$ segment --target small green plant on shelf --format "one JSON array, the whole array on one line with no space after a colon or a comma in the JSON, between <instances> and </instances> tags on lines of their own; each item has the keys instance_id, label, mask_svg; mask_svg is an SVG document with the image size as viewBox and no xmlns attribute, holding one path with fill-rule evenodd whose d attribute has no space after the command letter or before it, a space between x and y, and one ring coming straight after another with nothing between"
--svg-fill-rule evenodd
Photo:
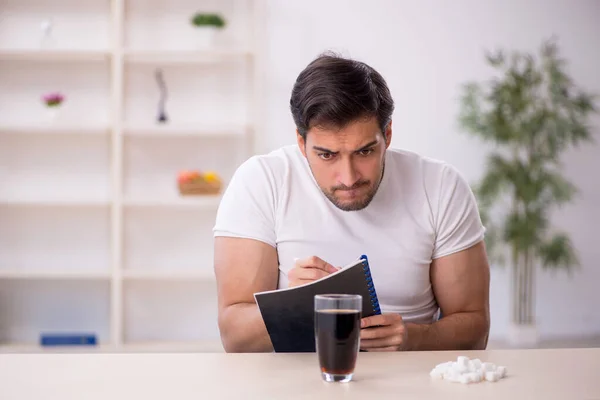
<instances>
[{"instance_id":1,"label":"small green plant on shelf","mask_svg":"<svg viewBox=\"0 0 600 400\"><path fill-rule=\"evenodd\" d=\"M192 25L196 27L211 27L220 29L225 27L226 25L225 19L219 14L213 13L201 13L199 12L194 14L191 20Z\"/></svg>"},{"instance_id":2,"label":"small green plant on shelf","mask_svg":"<svg viewBox=\"0 0 600 400\"><path fill-rule=\"evenodd\" d=\"M191 23L196 32L196 39L198 50L204 50L209 49L213 45L217 32L223 29L227 25L224 17L216 13L206 13L196 12L191 19Z\"/></svg>"}]
</instances>

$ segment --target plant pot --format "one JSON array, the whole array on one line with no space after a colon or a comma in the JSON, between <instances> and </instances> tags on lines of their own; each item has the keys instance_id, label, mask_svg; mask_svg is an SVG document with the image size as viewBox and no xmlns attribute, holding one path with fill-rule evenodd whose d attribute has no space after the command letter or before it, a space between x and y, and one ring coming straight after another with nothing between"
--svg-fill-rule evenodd
<instances>
[{"instance_id":1,"label":"plant pot","mask_svg":"<svg viewBox=\"0 0 600 400\"><path fill-rule=\"evenodd\" d=\"M517 347L535 347L539 341L539 334L536 321L535 312L536 309L535 304L536 293L535 286L535 276L536 269L534 265L525 263L514 265L511 272L511 319L508 331L507 340L510 345Z\"/></svg>"},{"instance_id":2,"label":"plant pot","mask_svg":"<svg viewBox=\"0 0 600 400\"><path fill-rule=\"evenodd\" d=\"M56 124L59 119L60 119L60 115L62 110L62 106L46 106L46 117L45 119L48 124Z\"/></svg>"},{"instance_id":3,"label":"plant pot","mask_svg":"<svg viewBox=\"0 0 600 400\"><path fill-rule=\"evenodd\" d=\"M201 50L205 50L209 49L213 47L215 37L217 32L217 28L210 26L204 26L200 27L195 27L196 43L197 49Z\"/></svg>"}]
</instances>

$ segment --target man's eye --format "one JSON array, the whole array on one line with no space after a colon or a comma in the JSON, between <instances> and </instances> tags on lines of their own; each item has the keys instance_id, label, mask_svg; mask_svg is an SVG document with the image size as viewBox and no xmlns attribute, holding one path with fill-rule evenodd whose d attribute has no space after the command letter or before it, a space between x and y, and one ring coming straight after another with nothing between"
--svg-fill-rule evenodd
<instances>
[{"instance_id":1,"label":"man's eye","mask_svg":"<svg viewBox=\"0 0 600 400\"><path fill-rule=\"evenodd\" d=\"M318 155L321 159L325 160L329 160L333 158L333 154L331 153L319 153Z\"/></svg>"},{"instance_id":2,"label":"man's eye","mask_svg":"<svg viewBox=\"0 0 600 400\"><path fill-rule=\"evenodd\" d=\"M367 156L373 153L373 149L365 149L358 152L363 156Z\"/></svg>"}]
</instances>

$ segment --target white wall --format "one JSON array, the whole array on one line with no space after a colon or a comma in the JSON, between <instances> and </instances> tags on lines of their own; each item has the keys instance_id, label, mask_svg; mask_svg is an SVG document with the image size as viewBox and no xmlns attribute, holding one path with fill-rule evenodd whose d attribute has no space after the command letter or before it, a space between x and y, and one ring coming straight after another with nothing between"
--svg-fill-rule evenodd
<instances>
[{"instance_id":1,"label":"white wall","mask_svg":"<svg viewBox=\"0 0 600 400\"><path fill-rule=\"evenodd\" d=\"M268 4L265 83L267 99L266 128L261 150L266 151L294 142L294 127L288 106L291 88L298 73L321 51L333 49L368 63L380 71L387 80L396 102L393 146L416 151L428 156L446 160L459 168L470 181L480 177L485 155L482 147L458 130L457 123L459 85L467 80L488 78L490 72L483 59L483 50L500 46L525 50L536 50L542 40L556 33L562 53L570 61L570 70L578 83L600 94L600 2L593 0L581 1L470 1L326 0L281 1L270 0ZM600 199L600 187L597 176L591 169L600 167L600 162L594 157L599 147L587 147L565 157L565 173L582 190L577 202L556 215L555 222L570 233L581 258L581 271L570 280L563 274L539 276L537 310L541 332L545 336L600 334L600 309L594 302L600 281L600 269L597 264L600 254L594 228L600 224L600 213L596 207ZM506 330L508 317L508 281L506 271L494 269L492 277L492 337L502 336ZM595 126L600 127L600 118L595 118Z\"/></svg>"},{"instance_id":2,"label":"white wall","mask_svg":"<svg viewBox=\"0 0 600 400\"><path fill-rule=\"evenodd\" d=\"M394 145L454 163L471 181L479 178L485 154L480 146L456 128L458 88L465 80L486 78L489 71L483 60L483 50L497 45L535 50L542 39L556 33L577 82L600 94L600 2L596 0L560 1L496 1L304 0L265 0L267 13L262 92L266 93L265 121L259 144L263 152L294 142L294 127L288 107L290 91L297 74L319 53L330 48L368 62L386 77L396 101ZM109 138L35 135L5 135L0 137L0 199L29 200L44 192L44 197L76 201L84 196L109 197ZM599 225L600 186L593 168L600 164L594 157L599 147L589 147L566 156L565 172L582 191L577 202L556 215L555 222L571 234L582 261L582 270L571 279L540 275L537 312L543 335L555 335L600 333L600 310L593 302L600 281L599 254L594 227ZM109 208L38 208L4 207L0 210L0 269L108 268L110 239ZM76 282L18 281L2 280L0 287L0 340L36 340L38 329L76 328L98 330L102 341L110 336L109 280L80 285ZM81 63L68 68L17 61L2 62L0 75L0 126L27 121L35 125L38 114L31 113L40 92L56 88L44 85L51 82L71 94L63 116L85 116L87 123L104 123L109 109L109 63ZM192 340L207 335L216 336L213 289L203 290L200 282L127 282L124 289L125 340ZM210 267L210 263L195 264L199 253L205 261L212 257L211 213L168 207L157 212L152 209L128 209L124 211L124 269ZM208 144L231 150L232 142L189 138L171 139L133 136L124 141L124 197L171 200L175 195L173 171L186 166L218 170L228 176L233 166ZM57 40L62 48L98 49L109 45L109 2L7 0L1 5L0 48L36 48L40 17L57 12ZM191 45L192 35L184 33L182 23L199 4L229 6L221 0L135 1L128 1L125 46L135 50ZM186 78L194 75L198 85L223 83L214 79L214 69L192 66L166 66L165 73L172 95L167 107L173 120L185 123L205 122L206 116L230 118L220 110L234 111L235 122L246 117L238 100L208 97ZM144 129L154 116L156 94L149 66L129 65L125 71L125 124ZM506 272L494 269L492 287L493 337L506 332L508 309ZM243 97L234 66L227 71L226 93ZM219 110L209 113L189 112L188 105L209 103ZM95 28L80 37L67 32L80 30L80 21L91 20ZM162 41L153 40L155 31L164 33ZM65 304L77 305L67 314ZM91 113L80 110L92 104ZM148 30L148 26L160 26L160 30Z\"/></svg>"}]
</instances>

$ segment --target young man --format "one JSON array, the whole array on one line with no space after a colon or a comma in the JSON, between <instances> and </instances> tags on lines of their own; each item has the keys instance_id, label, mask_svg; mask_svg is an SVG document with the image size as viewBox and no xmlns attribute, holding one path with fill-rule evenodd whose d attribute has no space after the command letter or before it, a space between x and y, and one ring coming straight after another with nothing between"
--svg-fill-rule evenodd
<instances>
[{"instance_id":1,"label":"young man","mask_svg":"<svg viewBox=\"0 0 600 400\"><path fill-rule=\"evenodd\" d=\"M253 296L255 292L298 285L323 277L364 254L368 255L383 314L362 319L361 349L371 351L456 349L482 349L486 347L489 328L489 268L483 241L484 231L474 197L467 183L452 166L405 151L391 149L393 100L385 81L379 73L365 63L324 54L312 62L299 75L292 91L290 106L297 129L297 145L284 147L269 154L252 157L239 167L224 194L214 227L215 243L215 271L218 285L219 325L224 349L229 352L272 352L270 340ZM444 317L438 320L438 310Z\"/></svg>"}]
</instances>

